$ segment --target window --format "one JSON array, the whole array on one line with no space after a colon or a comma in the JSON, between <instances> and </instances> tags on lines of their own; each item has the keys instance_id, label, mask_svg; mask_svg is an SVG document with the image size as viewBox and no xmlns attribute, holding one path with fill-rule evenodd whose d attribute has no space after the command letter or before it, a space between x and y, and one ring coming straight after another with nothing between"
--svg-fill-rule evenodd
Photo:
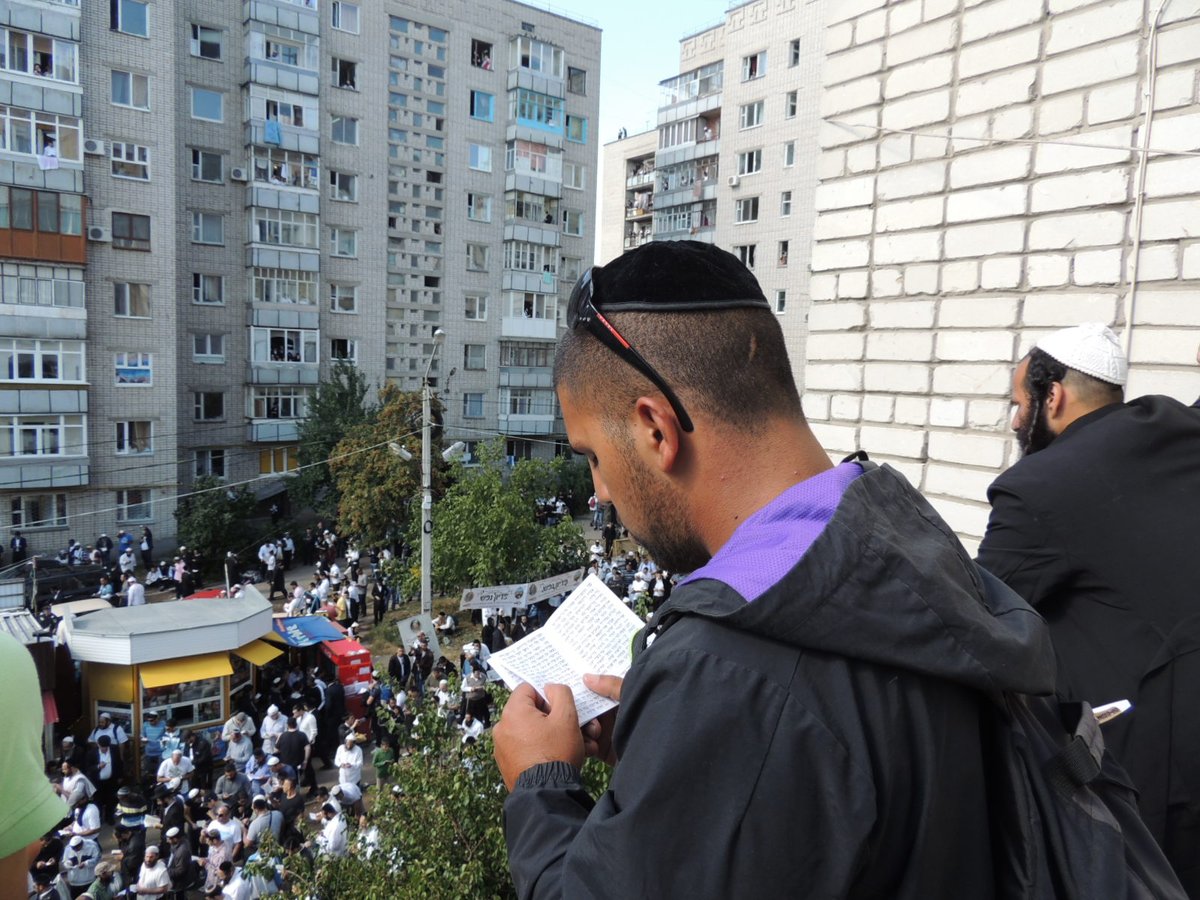
<instances>
[{"instance_id":1,"label":"window","mask_svg":"<svg viewBox=\"0 0 1200 900\"><path fill-rule=\"evenodd\" d=\"M21 382L81 382L85 380L84 369L84 349L82 341L59 341L26 339L0 338L0 379Z\"/></svg>"},{"instance_id":2,"label":"window","mask_svg":"<svg viewBox=\"0 0 1200 900\"><path fill-rule=\"evenodd\" d=\"M510 67L520 67L544 75L560 79L563 77L563 68L564 54L563 50L548 43L525 36L517 36L510 45Z\"/></svg>"},{"instance_id":3,"label":"window","mask_svg":"<svg viewBox=\"0 0 1200 900\"><path fill-rule=\"evenodd\" d=\"M36 191L0 185L0 228L9 228L51 234L80 235L82 227L82 196L75 194L59 194L54 192ZM23 286L19 282L11 284L20 293L30 298L26 302L41 302L31 298L35 289L34 284L26 281ZM35 288L40 291L49 288Z\"/></svg>"},{"instance_id":4,"label":"window","mask_svg":"<svg viewBox=\"0 0 1200 900\"><path fill-rule=\"evenodd\" d=\"M251 211L251 240L258 243L317 249L319 237L317 215L286 210L253 207Z\"/></svg>"},{"instance_id":5,"label":"window","mask_svg":"<svg viewBox=\"0 0 1200 900\"><path fill-rule=\"evenodd\" d=\"M150 318L151 314L150 299L150 285L135 283L114 283L114 315L118 317L145 318Z\"/></svg>"},{"instance_id":6,"label":"window","mask_svg":"<svg viewBox=\"0 0 1200 900\"><path fill-rule=\"evenodd\" d=\"M152 519L153 493L150 489L128 489L116 491L116 518L119 523L138 521L148 521Z\"/></svg>"},{"instance_id":7,"label":"window","mask_svg":"<svg viewBox=\"0 0 1200 900\"><path fill-rule=\"evenodd\" d=\"M111 73L111 104L143 110L149 110L149 81L147 76L114 69Z\"/></svg>"},{"instance_id":8,"label":"window","mask_svg":"<svg viewBox=\"0 0 1200 900\"><path fill-rule=\"evenodd\" d=\"M568 92L582 95L586 95L586 71L579 68L567 66L567 88Z\"/></svg>"},{"instance_id":9,"label":"window","mask_svg":"<svg viewBox=\"0 0 1200 900\"><path fill-rule=\"evenodd\" d=\"M735 222L739 224L744 223L757 222L759 210L759 198L757 197L739 199L736 203L735 212Z\"/></svg>"},{"instance_id":10,"label":"window","mask_svg":"<svg viewBox=\"0 0 1200 900\"><path fill-rule=\"evenodd\" d=\"M337 144L358 145L358 118L343 116L333 116L331 122L331 140Z\"/></svg>"},{"instance_id":11,"label":"window","mask_svg":"<svg viewBox=\"0 0 1200 900\"><path fill-rule=\"evenodd\" d=\"M464 319L472 321L486 321L488 304L486 296L472 295L467 295L464 299Z\"/></svg>"},{"instance_id":12,"label":"window","mask_svg":"<svg viewBox=\"0 0 1200 900\"><path fill-rule=\"evenodd\" d=\"M357 358L357 341L352 339L338 338L331 339L331 359L335 361L342 361L354 364Z\"/></svg>"},{"instance_id":13,"label":"window","mask_svg":"<svg viewBox=\"0 0 1200 900\"><path fill-rule=\"evenodd\" d=\"M12 72L71 83L78 83L78 67L79 45L67 40L59 40L40 33L30 33L11 28L0 29L0 69Z\"/></svg>"},{"instance_id":14,"label":"window","mask_svg":"<svg viewBox=\"0 0 1200 900\"><path fill-rule=\"evenodd\" d=\"M561 257L559 274L563 280L571 284L579 279L582 269L582 258L566 256Z\"/></svg>"},{"instance_id":15,"label":"window","mask_svg":"<svg viewBox=\"0 0 1200 900\"><path fill-rule=\"evenodd\" d=\"M469 113L472 118L490 122L494 120L494 98L493 94L472 90L470 94L470 100Z\"/></svg>"},{"instance_id":16,"label":"window","mask_svg":"<svg viewBox=\"0 0 1200 900\"><path fill-rule=\"evenodd\" d=\"M786 307L787 293L785 289L777 289L775 295L775 312L780 314L785 312Z\"/></svg>"},{"instance_id":17,"label":"window","mask_svg":"<svg viewBox=\"0 0 1200 900\"><path fill-rule=\"evenodd\" d=\"M202 363L223 363L225 358L224 349L224 334L195 334L193 338L193 360Z\"/></svg>"},{"instance_id":18,"label":"window","mask_svg":"<svg viewBox=\"0 0 1200 900\"><path fill-rule=\"evenodd\" d=\"M81 456L86 454L86 436L85 417L81 415L44 415L23 415L0 417L0 457L29 456Z\"/></svg>"},{"instance_id":19,"label":"window","mask_svg":"<svg viewBox=\"0 0 1200 900\"><path fill-rule=\"evenodd\" d=\"M115 384L119 386L152 386L152 354L143 352L121 352L114 355Z\"/></svg>"},{"instance_id":20,"label":"window","mask_svg":"<svg viewBox=\"0 0 1200 900\"><path fill-rule=\"evenodd\" d=\"M766 73L767 54L765 50L742 58L742 81L746 81L763 77Z\"/></svg>"},{"instance_id":21,"label":"window","mask_svg":"<svg viewBox=\"0 0 1200 900\"><path fill-rule=\"evenodd\" d=\"M319 172L319 158L313 155L273 148L255 147L253 151L253 178L257 182L298 187L315 190L320 189Z\"/></svg>"},{"instance_id":22,"label":"window","mask_svg":"<svg viewBox=\"0 0 1200 900\"><path fill-rule=\"evenodd\" d=\"M119 421L115 423L116 431L116 454L121 455L138 455L149 454L153 452L152 432L152 421Z\"/></svg>"},{"instance_id":23,"label":"window","mask_svg":"<svg viewBox=\"0 0 1200 900\"><path fill-rule=\"evenodd\" d=\"M292 446L261 450L259 456L260 474L284 474L294 471L299 468L298 447Z\"/></svg>"},{"instance_id":24,"label":"window","mask_svg":"<svg viewBox=\"0 0 1200 900\"><path fill-rule=\"evenodd\" d=\"M576 236L581 236L584 232L584 215L582 211L570 209L564 209L562 214L563 230L565 234Z\"/></svg>"},{"instance_id":25,"label":"window","mask_svg":"<svg viewBox=\"0 0 1200 900\"><path fill-rule=\"evenodd\" d=\"M545 275L556 275L558 252L556 248L520 241L507 241L504 245L504 268L532 272L539 272Z\"/></svg>"},{"instance_id":26,"label":"window","mask_svg":"<svg viewBox=\"0 0 1200 900\"><path fill-rule=\"evenodd\" d=\"M794 166L795 162L795 141L789 141L784 144L783 165L785 168Z\"/></svg>"},{"instance_id":27,"label":"window","mask_svg":"<svg viewBox=\"0 0 1200 900\"><path fill-rule=\"evenodd\" d=\"M191 102L191 114L192 118L206 121L223 122L223 93L216 91L192 86L190 90Z\"/></svg>"},{"instance_id":28,"label":"window","mask_svg":"<svg viewBox=\"0 0 1200 900\"><path fill-rule=\"evenodd\" d=\"M355 34L359 34L359 4L335 0L331 4L331 23L333 28Z\"/></svg>"},{"instance_id":29,"label":"window","mask_svg":"<svg viewBox=\"0 0 1200 900\"><path fill-rule=\"evenodd\" d=\"M221 30L192 23L191 28L190 55L212 60L220 60L222 56L223 33Z\"/></svg>"},{"instance_id":30,"label":"window","mask_svg":"<svg viewBox=\"0 0 1200 900\"><path fill-rule=\"evenodd\" d=\"M277 39L269 39L264 42L262 51L265 59L291 66L299 66L304 49L301 45L281 41Z\"/></svg>"},{"instance_id":31,"label":"window","mask_svg":"<svg viewBox=\"0 0 1200 900\"><path fill-rule=\"evenodd\" d=\"M352 258L357 257L356 230L335 227L330 229L330 254L337 257Z\"/></svg>"},{"instance_id":32,"label":"window","mask_svg":"<svg viewBox=\"0 0 1200 900\"><path fill-rule=\"evenodd\" d=\"M319 362L318 343L318 332L313 330L273 328L251 328L251 360L255 363L304 363L311 364Z\"/></svg>"},{"instance_id":33,"label":"window","mask_svg":"<svg viewBox=\"0 0 1200 900\"><path fill-rule=\"evenodd\" d=\"M341 284L329 284L330 311L337 313L357 313L357 286Z\"/></svg>"},{"instance_id":34,"label":"window","mask_svg":"<svg viewBox=\"0 0 1200 900\"><path fill-rule=\"evenodd\" d=\"M755 264L756 248L755 244L739 245L734 247L735 253L744 266L753 270Z\"/></svg>"},{"instance_id":35,"label":"window","mask_svg":"<svg viewBox=\"0 0 1200 900\"><path fill-rule=\"evenodd\" d=\"M81 120L76 117L62 116L44 112L37 112L13 106L0 106L0 150L15 154L46 157L56 155L61 160L77 162L82 161ZM4 31L0 28L0 42Z\"/></svg>"},{"instance_id":36,"label":"window","mask_svg":"<svg viewBox=\"0 0 1200 900\"><path fill-rule=\"evenodd\" d=\"M490 248L487 244L469 243L466 245L467 257L467 269L473 271L487 271L489 267L490 253Z\"/></svg>"},{"instance_id":37,"label":"window","mask_svg":"<svg viewBox=\"0 0 1200 900\"><path fill-rule=\"evenodd\" d=\"M193 392L193 420L198 422L223 420L225 416L224 401L224 392Z\"/></svg>"},{"instance_id":38,"label":"window","mask_svg":"<svg viewBox=\"0 0 1200 900\"><path fill-rule=\"evenodd\" d=\"M579 143L586 143L587 139L587 118L576 116L568 114L566 117L566 136L568 141Z\"/></svg>"},{"instance_id":39,"label":"window","mask_svg":"<svg viewBox=\"0 0 1200 900\"><path fill-rule=\"evenodd\" d=\"M330 170L329 175L329 198L335 200L349 202L357 202L357 175Z\"/></svg>"},{"instance_id":40,"label":"window","mask_svg":"<svg viewBox=\"0 0 1200 900\"><path fill-rule=\"evenodd\" d=\"M193 304L214 305L224 305L224 285L223 276L210 274L192 273L192 300Z\"/></svg>"},{"instance_id":41,"label":"window","mask_svg":"<svg viewBox=\"0 0 1200 900\"><path fill-rule=\"evenodd\" d=\"M468 207L467 214L467 218L475 221L487 222L491 222L491 196L468 192L467 197L467 201Z\"/></svg>"},{"instance_id":42,"label":"window","mask_svg":"<svg viewBox=\"0 0 1200 900\"><path fill-rule=\"evenodd\" d=\"M253 272L253 297L254 302L313 305L318 300L318 287L316 273L281 269L255 268Z\"/></svg>"},{"instance_id":43,"label":"window","mask_svg":"<svg viewBox=\"0 0 1200 900\"><path fill-rule=\"evenodd\" d=\"M144 251L148 252L151 248L151 221L149 216L117 212L112 212L112 243L115 248Z\"/></svg>"},{"instance_id":44,"label":"window","mask_svg":"<svg viewBox=\"0 0 1200 900\"><path fill-rule=\"evenodd\" d=\"M789 67L794 67L799 64L801 57L801 44L800 39L793 39L789 45Z\"/></svg>"},{"instance_id":45,"label":"window","mask_svg":"<svg viewBox=\"0 0 1200 900\"><path fill-rule=\"evenodd\" d=\"M790 217L792 209L792 191L783 191L780 196L780 217Z\"/></svg>"},{"instance_id":46,"label":"window","mask_svg":"<svg viewBox=\"0 0 1200 900\"><path fill-rule=\"evenodd\" d=\"M792 90L785 95L785 103L784 118L787 119L795 118L797 114L798 104L798 90Z\"/></svg>"},{"instance_id":47,"label":"window","mask_svg":"<svg viewBox=\"0 0 1200 900\"><path fill-rule=\"evenodd\" d=\"M464 344L464 368L467 370L482 370L486 369L486 345L480 344Z\"/></svg>"},{"instance_id":48,"label":"window","mask_svg":"<svg viewBox=\"0 0 1200 900\"><path fill-rule=\"evenodd\" d=\"M778 242L778 263L779 267L787 267L788 263L790 244L790 240L782 240Z\"/></svg>"},{"instance_id":49,"label":"window","mask_svg":"<svg viewBox=\"0 0 1200 900\"><path fill-rule=\"evenodd\" d=\"M65 527L67 523L67 494L40 494L38 495L26 495L10 498L11 523L14 528L29 529L52 527Z\"/></svg>"},{"instance_id":50,"label":"window","mask_svg":"<svg viewBox=\"0 0 1200 900\"><path fill-rule=\"evenodd\" d=\"M194 211L192 215L192 242L216 245L223 245L224 241L223 232L223 215L216 213L209 213Z\"/></svg>"},{"instance_id":51,"label":"window","mask_svg":"<svg viewBox=\"0 0 1200 900\"><path fill-rule=\"evenodd\" d=\"M512 292L507 295L507 317L512 318L528 318L552 321L557 321L557 296L539 293L525 292Z\"/></svg>"},{"instance_id":52,"label":"window","mask_svg":"<svg viewBox=\"0 0 1200 900\"><path fill-rule=\"evenodd\" d=\"M760 100L749 104L742 105L740 108L740 128L743 130L759 126L763 123L763 117L764 101Z\"/></svg>"},{"instance_id":53,"label":"window","mask_svg":"<svg viewBox=\"0 0 1200 900\"><path fill-rule=\"evenodd\" d=\"M462 414L464 418L483 418L484 394L481 392L475 393L469 392L464 392L463 397L463 410Z\"/></svg>"},{"instance_id":54,"label":"window","mask_svg":"<svg viewBox=\"0 0 1200 900\"><path fill-rule=\"evenodd\" d=\"M471 62L472 66L486 70L491 70L493 67L492 55L493 51L493 45L489 42L476 39L472 39L471 46L471 51L472 55Z\"/></svg>"},{"instance_id":55,"label":"window","mask_svg":"<svg viewBox=\"0 0 1200 900\"><path fill-rule=\"evenodd\" d=\"M506 171L535 175L553 180L561 179L562 167L562 152L545 144L520 140L516 140L506 144Z\"/></svg>"},{"instance_id":56,"label":"window","mask_svg":"<svg viewBox=\"0 0 1200 900\"><path fill-rule=\"evenodd\" d=\"M331 73L333 84L340 88L351 90L357 90L356 81L357 63L334 57L331 60Z\"/></svg>"},{"instance_id":57,"label":"window","mask_svg":"<svg viewBox=\"0 0 1200 900\"><path fill-rule=\"evenodd\" d=\"M149 151L147 147L130 143L118 142L114 141L111 145L111 174L115 177L149 181Z\"/></svg>"},{"instance_id":58,"label":"window","mask_svg":"<svg viewBox=\"0 0 1200 900\"><path fill-rule=\"evenodd\" d=\"M586 168L583 164L564 162L562 168L562 173L563 187L581 190L586 189Z\"/></svg>"},{"instance_id":59,"label":"window","mask_svg":"<svg viewBox=\"0 0 1200 900\"><path fill-rule=\"evenodd\" d=\"M192 174L192 180L216 183L221 183L223 179L223 157L220 153L215 152L191 149Z\"/></svg>"},{"instance_id":60,"label":"window","mask_svg":"<svg viewBox=\"0 0 1200 900\"><path fill-rule=\"evenodd\" d=\"M148 37L148 3L143 0L110 0L110 29L137 36Z\"/></svg>"},{"instance_id":61,"label":"window","mask_svg":"<svg viewBox=\"0 0 1200 900\"><path fill-rule=\"evenodd\" d=\"M471 143L469 146L469 167L476 170L488 172L492 172L492 149L488 146Z\"/></svg>"},{"instance_id":62,"label":"window","mask_svg":"<svg viewBox=\"0 0 1200 900\"><path fill-rule=\"evenodd\" d=\"M64 307L83 308L85 304L85 288L82 269L62 269L50 266L38 266L11 261L0 263L0 303L15 305L35 305L49 307ZM0 222L4 222L3 218L6 189L0 185Z\"/></svg>"},{"instance_id":63,"label":"window","mask_svg":"<svg viewBox=\"0 0 1200 900\"><path fill-rule=\"evenodd\" d=\"M308 388L284 386L264 386L252 388L250 416L254 419L298 419L305 418L310 391Z\"/></svg>"},{"instance_id":64,"label":"window","mask_svg":"<svg viewBox=\"0 0 1200 900\"><path fill-rule=\"evenodd\" d=\"M553 365L554 345L543 343L502 343L500 365L508 367L547 368Z\"/></svg>"},{"instance_id":65,"label":"window","mask_svg":"<svg viewBox=\"0 0 1200 900\"><path fill-rule=\"evenodd\" d=\"M744 152L738 154L738 175L744 175L753 174L759 172L762 167L762 153L761 148Z\"/></svg>"},{"instance_id":66,"label":"window","mask_svg":"<svg viewBox=\"0 0 1200 900\"><path fill-rule=\"evenodd\" d=\"M222 449L196 449L194 453L194 473L197 478L209 476L219 479L224 479L226 473L225 458L226 451Z\"/></svg>"}]
</instances>

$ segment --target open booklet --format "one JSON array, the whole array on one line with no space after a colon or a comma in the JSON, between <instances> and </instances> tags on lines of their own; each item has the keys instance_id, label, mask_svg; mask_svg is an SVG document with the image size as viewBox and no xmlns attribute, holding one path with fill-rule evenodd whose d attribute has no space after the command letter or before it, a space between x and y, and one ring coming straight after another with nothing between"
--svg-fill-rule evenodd
<instances>
[{"instance_id":1,"label":"open booklet","mask_svg":"<svg viewBox=\"0 0 1200 900\"><path fill-rule=\"evenodd\" d=\"M556 610L546 625L504 649L491 654L487 661L511 689L528 682L545 698L544 686L550 682L568 685L573 693L580 723L585 723L615 706L614 702L584 687L582 677L585 673L623 676L632 661L632 639L645 624L594 574L583 581Z\"/></svg>"}]
</instances>

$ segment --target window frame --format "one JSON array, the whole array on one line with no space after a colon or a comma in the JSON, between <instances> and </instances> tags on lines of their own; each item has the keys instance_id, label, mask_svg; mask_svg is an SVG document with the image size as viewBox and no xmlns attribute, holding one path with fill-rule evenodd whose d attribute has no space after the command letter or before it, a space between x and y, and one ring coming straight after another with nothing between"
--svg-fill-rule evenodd
<instances>
[{"instance_id":1,"label":"window frame","mask_svg":"<svg viewBox=\"0 0 1200 900\"><path fill-rule=\"evenodd\" d=\"M213 61L223 61L225 31L222 29L193 22L190 26L189 50L191 57ZM219 37L216 42L217 50L217 56L206 55L203 51L206 42L202 33L204 31L215 33ZM212 40L206 43L213 44Z\"/></svg>"},{"instance_id":2,"label":"window frame","mask_svg":"<svg viewBox=\"0 0 1200 900\"><path fill-rule=\"evenodd\" d=\"M330 133L332 142L348 146L359 146L359 118L345 115L331 115ZM345 140L345 134L347 128L352 126L354 140ZM341 140L338 136L340 122Z\"/></svg>"},{"instance_id":3,"label":"window frame","mask_svg":"<svg viewBox=\"0 0 1200 900\"><path fill-rule=\"evenodd\" d=\"M22 494L10 497L10 521L13 528L29 531L68 527L68 495L64 493ZM40 518L30 515L32 501L40 505L45 503L50 501L47 505L51 507L50 514Z\"/></svg>"},{"instance_id":4,"label":"window frame","mask_svg":"<svg viewBox=\"0 0 1200 900\"><path fill-rule=\"evenodd\" d=\"M488 313L489 297L485 294L464 294L464 320L482 322L488 320Z\"/></svg>"},{"instance_id":5,"label":"window frame","mask_svg":"<svg viewBox=\"0 0 1200 900\"><path fill-rule=\"evenodd\" d=\"M189 148L191 156L191 180L202 183L219 184L224 184L224 154L218 151L206 150L199 148ZM205 158L216 158L218 169L216 178L204 178Z\"/></svg>"},{"instance_id":6,"label":"window frame","mask_svg":"<svg viewBox=\"0 0 1200 900\"><path fill-rule=\"evenodd\" d=\"M114 68L110 70L110 104L119 107L141 111L150 111L151 105L150 76L126 70ZM123 102L116 99L116 84L119 76L125 76L127 80L127 91L129 98L129 102ZM144 84L145 106L138 105L136 85L139 79Z\"/></svg>"},{"instance_id":7,"label":"window frame","mask_svg":"<svg viewBox=\"0 0 1200 900\"><path fill-rule=\"evenodd\" d=\"M112 141L110 145L110 177L146 182L151 181L150 170L150 151L147 146L121 141ZM118 166L135 169L140 167L143 174L139 175L122 173L117 171ZM133 158L129 157L130 152L134 153Z\"/></svg>"},{"instance_id":8,"label":"window frame","mask_svg":"<svg viewBox=\"0 0 1200 900\"><path fill-rule=\"evenodd\" d=\"M129 387L148 388L153 387L153 353L144 351L118 351L113 354L114 378L115 386L125 388ZM148 374L146 380L128 380L122 381L122 370L129 372L138 372L144 369Z\"/></svg>"},{"instance_id":9,"label":"window frame","mask_svg":"<svg viewBox=\"0 0 1200 900\"><path fill-rule=\"evenodd\" d=\"M224 108L225 92L195 85L188 85L190 119L213 123L224 123ZM219 103L219 118L214 118L197 114L197 108L196 101L201 94L215 96Z\"/></svg>"},{"instance_id":10,"label":"window frame","mask_svg":"<svg viewBox=\"0 0 1200 900\"><path fill-rule=\"evenodd\" d=\"M782 191L780 195L780 217L785 218L790 217L792 213L793 191Z\"/></svg>"},{"instance_id":11,"label":"window frame","mask_svg":"<svg viewBox=\"0 0 1200 900\"><path fill-rule=\"evenodd\" d=\"M493 171L494 148L490 145L468 142L468 167L474 171L489 172Z\"/></svg>"},{"instance_id":12,"label":"window frame","mask_svg":"<svg viewBox=\"0 0 1200 900\"><path fill-rule=\"evenodd\" d=\"M738 176L746 176L756 174L762 171L762 148L755 148L755 149L739 152L738 157Z\"/></svg>"},{"instance_id":13,"label":"window frame","mask_svg":"<svg viewBox=\"0 0 1200 900\"><path fill-rule=\"evenodd\" d=\"M746 224L758 222L760 209L760 197L756 195L751 197L737 198L735 205L735 224Z\"/></svg>"},{"instance_id":14,"label":"window frame","mask_svg":"<svg viewBox=\"0 0 1200 900\"><path fill-rule=\"evenodd\" d=\"M139 456L152 455L154 451L154 425L153 420L115 420L115 429L114 454L120 456ZM145 436L140 436L135 432L143 430L134 426L145 426ZM141 444L145 444L144 449L135 449Z\"/></svg>"},{"instance_id":15,"label":"window frame","mask_svg":"<svg viewBox=\"0 0 1200 900\"><path fill-rule=\"evenodd\" d=\"M329 282L329 311L333 314L345 315L350 314L357 314L359 311L357 303L358 285L349 284L338 282ZM339 306L339 302L347 298L349 299L349 306Z\"/></svg>"},{"instance_id":16,"label":"window frame","mask_svg":"<svg viewBox=\"0 0 1200 900\"><path fill-rule=\"evenodd\" d=\"M225 275L197 272L192 272L192 305L213 307L225 305ZM206 285L209 279L215 279L218 286L219 299L215 301L209 301L202 298L207 295Z\"/></svg>"},{"instance_id":17,"label":"window frame","mask_svg":"<svg viewBox=\"0 0 1200 900\"><path fill-rule=\"evenodd\" d=\"M467 419L479 419L484 418L484 405L486 396L485 392L463 392L462 418Z\"/></svg>"},{"instance_id":18,"label":"window frame","mask_svg":"<svg viewBox=\"0 0 1200 900\"><path fill-rule=\"evenodd\" d=\"M192 210L192 243L210 246L225 246L224 229L224 215L220 213L198 210ZM214 220L218 225L219 234L215 240L206 237L206 232Z\"/></svg>"},{"instance_id":19,"label":"window frame","mask_svg":"<svg viewBox=\"0 0 1200 900\"><path fill-rule=\"evenodd\" d=\"M355 173L332 169L328 169L327 194L328 199L336 202L353 203L359 203L358 188L359 176Z\"/></svg>"},{"instance_id":20,"label":"window frame","mask_svg":"<svg viewBox=\"0 0 1200 900\"><path fill-rule=\"evenodd\" d=\"M361 26L361 9L358 3L348 2L344 0L331 0L331 28L351 34L360 34ZM354 28L344 27L339 23L340 15L346 9L353 9Z\"/></svg>"},{"instance_id":21,"label":"window frame","mask_svg":"<svg viewBox=\"0 0 1200 900\"><path fill-rule=\"evenodd\" d=\"M192 391L192 422L198 423L219 422L226 421L225 391ZM209 404L213 402L212 398L219 398L219 411L214 415L205 413L210 413Z\"/></svg>"},{"instance_id":22,"label":"window frame","mask_svg":"<svg viewBox=\"0 0 1200 900\"><path fill-rule=\"evenodd\" d=\"M469 95L469 117L479 121L494 122L495 116L495 94L471 88ZM486 98L486 113L481 109L477 100L481 101Z\"/></svg>"},{"instance_id":23,"label":"window frame","mask_svg":"<svg viewBox=\"0 0 1200 900\"><path fill-rule=\"evenodd\" d=\"M154 493L152 489L144 488L118 489L115 493L115 515L117 523L144 522L153 522ZM145 515L141 514L141 507L145 507ZM131 496L136 496L138 500L131 500Z\"/></svg>"},{"instance_id":24,"label":"window frame","mask_svg":"<svg viewBox=\"0 0 1200 900\"><path fill-rule=\"evenodd\" d=\"M763 49L742 57L742 83L766 77L767 69L767 50Z\"/></svg>"},{"instance_id":25,"label":"window frame","mask_svg":"<svg viewBox=\"0 0 1200 900\"><path fill-rule=\"evenodd\" d=\"M226 335L222 333L193 333L192 361L203 364L223 364L226 360Z\"/></svg>"},{"instance_id":26,"label":"window frame","mask_svg":"<svg viewBox=\"0 0 1200 900\"><path fill-rule=\"evenodd\" d=\"M110 220L110 230L112 238L112 244L113 248L145 252L150 252L152 248L152 216L121 211L113 211ZM137 236L138 226L144 221L147 236L143 239ZM124 223L122 227L118 229L118 222ZM128 225L128 236L122 233L126 231Z\"/></svg>"},{"instance_id":27,"label":"window frame","mask_svg":"<svg viewBox=\"0 0 1200 900\"><path fill-rule=\"evenodd\" d=\"M130 282L113 282L114 302L114 317L136 319L152 319L152 292L150 283ZM141 299L145 307L145 314L136 314L131 311L134 307L134 293L131 288L145 288L140 293L144 295Z\"/></svg>"},{"instance_id":28,"label":"window frame","mask_svg":"<svg viewBox=\"0 0 1200 900\"><path fill-rule=\"evenodd\" d=\"M353 338L330 338L330 361L332 365L340 362L354 365L358 365L358 340ZM339 344L344 345L344 352L339 356Z\"/></svg>"},{"instance_id":29,"label":"window frame","mask_svg":"<svg viewBox=\"0 0 1200 900\"><path fill-rule=\"evenodd\" d=\"M759 127L764 124L765 111L765 104L763 98L746 104L742 104L739 108L739 130L744 131Z\"/></svg>"},{"instance_id":30,"label":"window frame","mask_svg":"<svg viewBox=\"0 0 1200 900\"><path fill-rule=\"evenodd\" d=\"M226 448L196 448L193 452L193 473L195 478L211 477L221 481L225 481L227 469Z\"/></svg>"},{"instance_id":31,"label":"window frame","mask_svg":"<svg viewBox=\"0 0 1200 900\"><path fill-rule=\"evenodd\" d=\"M463 343L463 363L464 371L487 371L487 344L479 343Z\"/></svg>"},{"instance_id":32,"label":"window frame","mask_svg":"<svg viewBox=\"0 0 1200 900\"><path fill-rule=\"evenodd\" d=\"M110 30L124 34L148 39L151 28L150 3L145 0L110 0ZM143 9L145 32L132 31L125 28L125 9L126 5L138 7Z\"/></svg>"},{"instance_id":33,"label":"window frame","mask_svg":"<svg viewBox=\"0 0 1200 900\"><path fill-rule=\"evenodd\" d=\"M357 229L353 229L342 226L329 226L329 255L334 258L353 259L358 258L357 241ZM341 239L343 235L348 235L350 240L349 252L341 252Z\"/></svg>"},{"instance_id":34,"label":"window frame","mask_svg":"<svg viewBox=\"0 0 1200 900\"><path fill-rule=\"evenodd\" d=\"M577 95L586 96L587 94L586 84L587 80L587 70L578 67L567 65L566 70L566 81L568 93L572 93Z\"/></svg>"}]
</instances>

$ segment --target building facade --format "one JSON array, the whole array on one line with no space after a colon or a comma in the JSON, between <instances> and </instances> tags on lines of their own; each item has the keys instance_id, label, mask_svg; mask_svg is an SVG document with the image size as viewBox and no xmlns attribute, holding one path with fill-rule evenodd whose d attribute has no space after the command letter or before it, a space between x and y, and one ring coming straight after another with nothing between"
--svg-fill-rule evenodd
<instances>
[{"instance_id":1,"label":"building facade","mask_svg":"<svg viewBox=\"0 0 1200 900\"><path fill-rule=\"evenodd\" d=\"M735 254L753 271L780 318L798 381L803 381L813 200L817 177L820 69L823 61L824 0L792 0L782 3L754 0L729 8L722 23L680 40L680 74L662 83L657 130L614 141L605 148L605 232L601 250L605 260L651 240L696 240L714 243Z\"/></svg>"},{"instance_id":2,"label":"building facade","mask_svg":"<svg viewBox=\"0 0 1200 900\"><path fill-rule=\"evenodd\" d=\"M1042 333L1086 321L1104 321L1120 333L1132 356L1127 397L1163 392L1191 404L1200 390L1196 356L1200 335L1200 158L1200 101L1200 21L1194 3L1005 0L991 2L848 0L831 7L826 36L820 164L805 407L823 444L835 454L862 448L902 470L973 549L987 522L986 487L1017 455L1010 428L1010 386L1013 366Z\"/></svg>"},{"instance_id":3,"label":"building facade","mask_svg":"<svg viewBox=\"0 0 1200 900\"><path fill-rule=\"evenodd\" d=\"M35 552L54 552L71 536L90 544L99 533L150 526L163 541L175 531L175 497L204 474L271 493L298 464L298 432L313 391L341 362L358 367L371 383L418 389L426 367L446 406L447 437L472 441L504 437L511 456L551 455L564 434L549 387L550 350L564 316L560 296L590 261L593 238L600 31L589 25L507 0L437 4L256 0L230 6L187 0L7 0L0 6L3 132L0 141L0 343L9 358L0 443L0 495L7 531L23 529ZM435 355L437 327L448 337Z\"/></svg>"}]
</instances>

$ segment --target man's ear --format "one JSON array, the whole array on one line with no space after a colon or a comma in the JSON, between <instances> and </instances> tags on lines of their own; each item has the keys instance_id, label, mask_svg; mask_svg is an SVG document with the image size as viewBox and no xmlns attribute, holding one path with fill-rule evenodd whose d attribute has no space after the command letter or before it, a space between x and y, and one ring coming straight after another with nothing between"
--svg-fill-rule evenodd
<instances>
[{"instance_id":1,"label":"man's ear","mask_svg":"<svg viewBox=\"0 0 1200 900\"><path fill-rule=\"evenodd\" d=\"M669 473L678 465L683 432L673 409L663 396L640 396L635 402L633 428L636 448L645 461L665 473Z\"/></svg>"},{"instance_id":2,"label":"man's ear","mask_svg":"<svg viewBox=\"0 0 1200 900\"><path fill-rule=\"evenodd\" d=\"M1052 421L1059 418L1064 414L1068 399L1067 390L1062 382L1051 382L1044 406L1047 418Z\"/></svg>"}]
</instances>

